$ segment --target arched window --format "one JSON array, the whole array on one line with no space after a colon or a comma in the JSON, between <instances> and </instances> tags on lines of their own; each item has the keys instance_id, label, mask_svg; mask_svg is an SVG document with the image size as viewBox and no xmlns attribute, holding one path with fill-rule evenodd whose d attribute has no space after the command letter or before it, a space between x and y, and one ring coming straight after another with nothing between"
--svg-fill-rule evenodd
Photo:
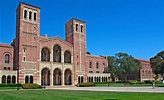
<instances>
[{"instance_id":1,"label":"arched window","mask_svg":"<svg viewBox=\"0 0 164 100\"><path fill-rule=\"evenodd\" d=\"M59 45L54 45L53 50L53 62L61 62L61 49Z\"/></svg>"},{"instance_id":2,"label":"arched window","mask_svg":"<svg viewBox=\"0 0 164 100\"><path fill-rule=\"evenodd\" d=\"M89 62L89 68L92 68L92 62Z\"/></svg>"},{"instance_id":3,"label":"arched window","mask_svg":"<svg viewBox=\"0 0 164 100\"><path fill-rule=\"evenodd\" d=\"M16 83L16 77L14 76L12 76L12 83Z\"/></svg>"},{"instance_id":4,"label":"arched window","mask_svg":"<svg viewBox=\"0 0 164 100\"><path fill-rule=\"evenodd\" d=\"M76 24L76 31L78 31L78 24Z\"/></svg>"},{"instance_id":5,"label":"arched window","mask_svg":"<svg viewBox=\"0 0 164 100\"><path fill-rule=\"evenodd\" d=\"M30 10L29 14L29 18L31 21L32 17L32 12Z\"/></svg>"},{"instance_id":6,"label":"arched window","mask_svg":"<svg viewBox=\"0 0 164 100\"><path fill-rule=\"evenodd\" d=\"M27 18L27 10L24 10L24 18Z\"/></svg>"},{"instance_id":7,"label":"arched window","mask_svg":"<svg viewBox=\"0 0 164 100\"><path fill-rule=\"evenodd\" d=\"M33 83L33 76L30 76L30 83Z\"/></svg>"},{"instance_id":8,"label":"arched window","mask_svg":"<svg viewBox=\"0 0 164 100\"><path fill-rule=\"evenodd\" d=\"M4 74L2 77L2 83L6 83L6 76Z\"/></svg>"},{"instance_id":9,"label":"arched window","mask_svg":"<svg viewBox=\"0 0 164 100\"><path fill-rule=\"evenodd\" d=\"M9 54L5 54L5 63L9 63L10 59L10 55Z\"/></svg>"},{"instance_id":10,"label":"arched window","mask_svg":"<svg viewBox=\"0 0 164 100\"><path fill-rule=\"evenodd\" d=\"M64 80L65 78L65 85L71 85L72 83L72 74L70 69L66 69L64 73L64 78L65 76Z\"/></svg>"},{"instance_id":11,"label":"arched window","mask_svg":"<svg viewBox=\"0 0 164 100\"><path fill-rule=\"evenodd\" d=\"M69 51L65 51L64 56L64 63L71 63L71 53Z\"/></svg>"},{"instance_id":12,"label":"arched window","mask_svg":"<svg viewBox=\"0 0 164 100\"><path fill-rule=\"evenodd\" d=\"M98 61L96 64L96 67L98 70L99 66Z\"/></svg>"},{"instance_id":13,"label":"arched window","mask_svg":"<svg viewBox=\"0 0 164 100\"><path fill-rule=\"evenodd\" d=\"M10 84L11 82L11 76L9 76L11 75L7 76L7 83Z\"/></svg>"},{"instance_id":14,"label":"arched window","mask_svg":"<svg viewBox=\"0 0 164 100\"><path fill-rule=\"evenodd\" d=\"M49 62L50 60L50 52L48 48L44 47L41 52L41 61L45 61Z\"/></svg>"},{"instance_id":15,"label":"arched window","mask_svg":"<svg viewBox=\"0 0 164 100\"><path fill-rule=\"evenodd\" d=\"M36 21L36 13L34 13L34 21Z\"/></svg>"},{"instance_id":16,"label":"arched window","mask_svg":"<svg viewBox=\"0 0 164 100\"><path fill-rule=\"evenodd\" d=\"M83 32L83 26L81 24L81 32Z\"/></svg>"},{"instance_id":17,"label":"arched window","mask_svg":"<svg viewBox=\"0 0 164 100\"><path fill-rule=\"evenodd\" d=\"M48 68L44 68L43 70L42 68L41 77L41 85L50 85L50 70Z\"/></svg>"},{"instance_id":18,"label":"arched window","mask_svg":"<svg viewBox=\"0 0 164 100\"><path fill-rule=\"evenodd\" d=\"M28 83L29 79L29 77L27 76L25 76L25 83Z\"/></svg>"}]
</instances>

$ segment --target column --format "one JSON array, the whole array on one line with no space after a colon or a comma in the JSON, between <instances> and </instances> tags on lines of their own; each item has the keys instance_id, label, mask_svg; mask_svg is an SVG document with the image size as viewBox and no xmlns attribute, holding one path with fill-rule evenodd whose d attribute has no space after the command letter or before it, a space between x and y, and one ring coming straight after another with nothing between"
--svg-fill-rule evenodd
<instances>
[{"instance_id":1,"label":"column","mask_svg":"<svg viewBox=\"0 0 164 100\"><path fill-rule=\"evenodd\" d=\"M53 71L51 69L50 74L50 86L53 86Z\"/></svg>"},{"instance_id":2,"label":"column","mask_svg":"<svg viewBox=\"0 0 164 100\"><path fill-rule=\"evenodd\" d=\"M64 80L64 73L62 71L61 76L62 82L62 86L64 86L65 85Z\"/></svg>"},{"instance_id":3,"label":"column","mask_svg":"<svg viewBox=\"0 0 164 100\"><path fill-rule=\"evenodd\" d=\"M73 64L73 56L71 54L71 64Z\"/></svg>"},{"instance_id":4,"label":"column","mask_svg":"<svg viewBox=\"0 0 164 100\"><path fill-rule=\"evenodd\" d=\"M62 49L61 54L61 63L64 63L64 51Z\"/></svg>"},{"instance_id":5,"label":"column","mask_svg":"<svg viewBox=\"0 0 164 100\"><path fill-rule=\"evenodd\" d=\"M53 62L53 46L51 49L50 58L50 62Z\"/></svg>"}]
</instances>

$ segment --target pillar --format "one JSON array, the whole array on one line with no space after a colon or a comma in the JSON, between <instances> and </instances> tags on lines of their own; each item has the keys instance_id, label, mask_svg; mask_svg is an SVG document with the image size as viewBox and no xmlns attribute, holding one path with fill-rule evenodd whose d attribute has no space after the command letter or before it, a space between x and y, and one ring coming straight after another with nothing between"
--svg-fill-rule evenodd
<instances>
[{"instance_id":1,"label":"pillar","mask_svg":"<svg viewBox=\"0 0 164 100\"><path fill-rule=\"evenodd\" d=\"M50 86L53 86L53 70L51 70L50 73Z\"/></svg>"},{"instance_id":2,"label":"pillar","mask_svg":"<svg viewBox=\"0 0 164 100\"><path fill-rule=\"evenodd\" d=\"M62 82L62 86L66 85L65 84L64 79L64 72L62 72L61 75Z\"/></svg>"},{"instance_id":3,"label":"pillar","mask_svg":"<svg viewBox=\"0 0 164 100\"><path fill-rule=\"evenodd\" d=\"M62 49L61 54L61 63L64 63L64 51Z\"/></svg>"}]
</instances>

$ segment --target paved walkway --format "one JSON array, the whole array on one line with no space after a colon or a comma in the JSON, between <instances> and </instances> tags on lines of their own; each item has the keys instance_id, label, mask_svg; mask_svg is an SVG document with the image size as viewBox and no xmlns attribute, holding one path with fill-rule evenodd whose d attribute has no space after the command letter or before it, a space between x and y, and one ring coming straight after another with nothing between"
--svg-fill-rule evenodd
<instances>
[{"instance_id":1,"label":"paved walkway","mask_svg":"<svg viewBox=\"0 0 164 100\"><path fill-rule=\"evenodd\" d=\"M151 88L153 87L63 87L65 88L55 87L57 88L50 88L53 89L70 90L80 90L95 91L107 91L122 92L145 92L160 93L164 93L164 87L157 87L154 89Z\"/></svg>"}]
</instances>

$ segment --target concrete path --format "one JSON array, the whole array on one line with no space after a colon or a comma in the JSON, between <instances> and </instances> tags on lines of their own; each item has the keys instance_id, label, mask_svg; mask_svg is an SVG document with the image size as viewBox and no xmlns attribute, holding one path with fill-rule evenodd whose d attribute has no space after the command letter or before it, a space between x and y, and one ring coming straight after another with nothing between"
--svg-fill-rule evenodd
<instances>
[{"instance_id":1,"label":"concrete path","mask_svg":"<svg viewBox=\"0 0 164 100\"><path fill-rule=\"evenodd\" d=\"M95 91L107 91L122 92L145 92L160 93L164 93L164 87L157 87L154 89L151 88L153 87L67 87L63 88L57 87L59 88L50 88L53 89L70 90L80 90Z\"/></svg>"}]
</instances>

